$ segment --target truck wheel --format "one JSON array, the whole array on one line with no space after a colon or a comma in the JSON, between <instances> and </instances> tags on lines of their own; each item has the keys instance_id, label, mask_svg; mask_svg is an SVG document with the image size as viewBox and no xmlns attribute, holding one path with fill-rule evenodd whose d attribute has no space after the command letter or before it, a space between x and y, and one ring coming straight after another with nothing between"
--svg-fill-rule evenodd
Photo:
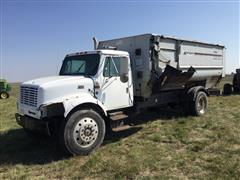
<instances>
[{"instance_id":1,"label":"truck wheel","mask_svg":"<svg viewBox=\"0 0 240 180\"><path fill-rule=\"evenodd\" d=\"M199 91L197 94L196 99L191 101L190 103L191 109L191 113L196 116L200 116L204 115L207 111L208 107L208 99L206 93L202 91Z\"/></svg>"},{"instance_id":2,"label":"truck wheel","mask_svg":"<svg viewBox=\"0 0 240 180\"><path fill-rule=\"evenodd\" d=\"M232 85L228 83L226 84L224 84L223 93L223 95L231 95L232 93Z\"/></svg>"},{"instance_id":3,"label":"truck wheel","mask_svg":"<svg viewBox=\"0 0 240 180\"><path fill-rule=\"evenodd\" d=\"M0 94L0 98L2 99L6 99L10 96L9 95L6 91L2 91Z\"/></svg>"},{"instance_id":4,"label":"truck wheel","mask_svg":"<svg viewBox=\"0 0 240 180\"><path fill-rule=\"evenodd\" d=\"M74 155L87 155L100 146L103 141L105 134L105 123L103 119L98 113L91 109L84 109L86 110L81 110L77 111L70 115L67 119L62 122L59 133L59 140L60 144L66 152L71 154Z\"/></svg>"}]
</instances>

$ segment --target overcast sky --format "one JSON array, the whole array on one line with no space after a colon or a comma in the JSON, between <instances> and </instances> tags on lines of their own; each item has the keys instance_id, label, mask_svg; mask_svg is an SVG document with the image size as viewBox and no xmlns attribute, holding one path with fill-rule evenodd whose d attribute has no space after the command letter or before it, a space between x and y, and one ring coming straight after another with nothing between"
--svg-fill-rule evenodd
<instances>
[{"instance_id":1,"label":"overcast sky","mask_svg":"<svg viewBox=\"0 0 240 180\"><path fill-rule=\"evenodd\" d=\"M96 36L99 40L115 38L145 33L154 33L166 35L171 35L183 38L198 40L221 44L225 45L227 49L227 72L230 73L240 65L239 54L239 1L179 1L142 1L138 2L133 0L111 1L72 1L20 0L0 0L1 28L1 49L0 53L1 62L0 75L12 82L19 82L35 78L57 74L65 54L75 52L93 49L92 37Z\"/></svg>"}]
</instances>

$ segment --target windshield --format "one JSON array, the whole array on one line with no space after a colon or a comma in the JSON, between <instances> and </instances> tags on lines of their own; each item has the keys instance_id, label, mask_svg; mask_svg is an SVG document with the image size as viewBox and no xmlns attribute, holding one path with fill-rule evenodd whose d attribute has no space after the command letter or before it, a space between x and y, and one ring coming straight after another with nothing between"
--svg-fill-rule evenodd
<instances>
[{"instance_id":1,"label":"windshield","mask_svg":"<svg viewBox=\"0 0 240 180\"><path fill-rule=\"evenodd\" d=\"M66 57L63 62L62 69L61 67L60 75L88 75L92 76L96 74L98 69L100 59L100 55L98 54L88 54L84 55L81 55Z\"/></svg>"}]
</instances>

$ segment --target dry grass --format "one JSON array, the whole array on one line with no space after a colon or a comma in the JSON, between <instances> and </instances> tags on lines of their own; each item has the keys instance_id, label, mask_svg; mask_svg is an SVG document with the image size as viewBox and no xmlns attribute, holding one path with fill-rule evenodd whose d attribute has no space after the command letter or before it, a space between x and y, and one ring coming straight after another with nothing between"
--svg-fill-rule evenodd
<instances>
[{"instance_id":1,"label":"dry grass","mask_svg":"<svg viewBox=\"0 0 240 180\"><path fill-rule=\"evenodd\" d=\"M128 130L117 133L110 137L107 137L103 144L98 150L87 157L67 157L62 154L54 140L44 138L36 140L28 138L21 128L15 123L14 114L16 111L16 94L18 86L14 84L12 98L5 100L0 100L0 179L77 179L81 178L116 179L124 179L128 178L143 179L239 179L240 171L240 95L236 95L225 97L210 97L209 111L207 115L203 117L184 117L181 112L163 109L156 112L150 111L135 118L133 122L135 126ZM229 81L229 79L223 81Z\"/></svg>"}]
</instances>

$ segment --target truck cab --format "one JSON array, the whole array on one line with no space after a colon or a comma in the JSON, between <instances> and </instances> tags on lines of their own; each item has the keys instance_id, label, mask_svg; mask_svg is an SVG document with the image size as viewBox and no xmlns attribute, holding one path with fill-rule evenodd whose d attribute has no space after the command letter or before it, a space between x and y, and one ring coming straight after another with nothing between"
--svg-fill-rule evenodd
<instances>
[{"instance_id":1,"label":"truck cab","mask_svg":"<svg viewBox=\"0 0 240 180\"><path fill-rule=\"evenodd\" d=\"M109 111L113 111L117 109L128 108L133 106L133 92L132 75L129 56L128 52L113 50L98 50L94 51L87 51L78 53L68 54L63 61L61 69L58 76L47 77L33 80L22 83L20 87L20 92L19 99L17 106L19 112L16 116L17 122L28 132L35 131L35 129L42 131L44 131L50 135L52 130L50 127L58 121L63 121L58 124L59 128L62 126L61 132L66 128L63 124L65 120L70 118L77 112L85 112L90 113L90 117L85 117L83 114L83 118L75 121L81 122L82 127L76 131L78 131L75 141L78 142L83 143L83 150L91 142L90 138L97 137L98 133L94 133L91 131L98 132L98 127L105 126L105 121ZM80 150L76 152L70 149L71 154L79 154ZM101 123L95 121L91 116L97 117ZM80 126L75 124L73 128L77 128ZM104 139L101 138L96 141L100 142ZM67 140L62 139L63 143ZM84 154L85 150L80 152ZM87 122L83 121L84 117ZM90 134L85 136L84 133ZM80 129L85 128L84 130Z\"/></svg>"}]
</instances>

